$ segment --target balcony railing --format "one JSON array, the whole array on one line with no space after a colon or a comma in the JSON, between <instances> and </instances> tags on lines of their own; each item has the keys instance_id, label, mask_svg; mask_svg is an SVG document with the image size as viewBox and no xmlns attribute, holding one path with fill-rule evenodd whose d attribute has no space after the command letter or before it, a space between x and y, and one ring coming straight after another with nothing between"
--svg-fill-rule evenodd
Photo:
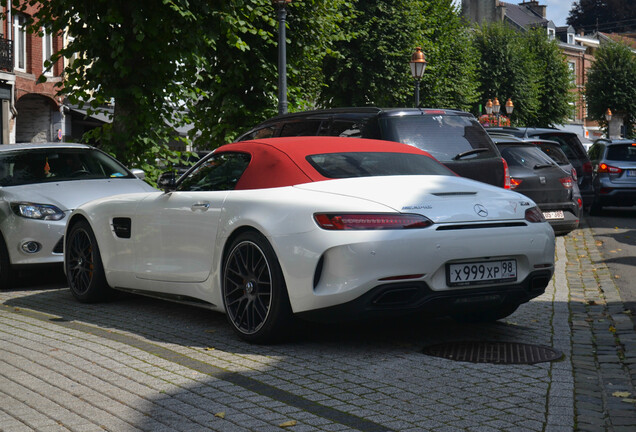
<instances>
[{"instance_id":1,"label":"balcony railing","mask_svg":"<svg viewBox=\"0 0 636 432\"><path fill-rule=\"evenodd\" d=\"M14 66L13 47L13 41L0 37L0 70L13 71Z\"/></svg>"}]
</instances>

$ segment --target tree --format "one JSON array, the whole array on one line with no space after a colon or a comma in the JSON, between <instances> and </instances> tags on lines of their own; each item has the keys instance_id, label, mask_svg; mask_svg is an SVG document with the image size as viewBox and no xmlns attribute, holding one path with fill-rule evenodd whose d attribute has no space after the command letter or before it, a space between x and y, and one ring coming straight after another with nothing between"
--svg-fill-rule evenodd
<instances>
[{"instance_id":1,"label":"tree","mask_svg":"<svg viewBox=\"0 0 636 432\"><path fill-rule=\"evenodd\" d=\"M341 56L326 59L324 70L329 80L320 97L321 105L330 107L375 105L380 106L413 106L414 86L408 63L416 46L422 47L428 63L421 85L421 106L429 106L467 109L476 99L475 69L476 63L467 28L462 22L456 8L450 0L358 0L354 3L358 14L350 23L354 39L341 42L336 46Z\"/></svg>"},{"instance_id":2,"label":"tree","mask_svg":"<svg viewBox=\"0 0 636 432\"><path fill-rule=\"evenodd\" d=\"M524 34L522 39L532 56L538 75L539 90L538 99L539 109L535 115L534 125L541 127L551 127L565 122L572 114L572 104L574 97L570 91L573 87L572 76L567 64L566 59L555 40L549 40L546 36L545 28L537 28Z\"/></svg>"},{"instance_id":3,"label":"tree","mask_svg":"<svg viewBox=\"0 0 636 432\"><path fill-rule=\"evenodd\" d=\"M176 102L192 97L197 88L181 83L196 83L199 70L205 65L203 56L211 38L204 21L211 11L208 2L137 0L133 2L126 0L12 0L15 10L24 10L29 6L38 8L28 23L30 31L39 32L43 28L52 33L67 32L73 37L67 45L52 55L51 63L62 57L80 56L64 72L64 81L58 88L59 94L67 97L73 103L88 106L92 112L99 111L108 101L115 100L115 109L112 124L106 125L92 136L100 146L113 154L124 163L152 170L156 153L167 153L166 144L172 132L171 125L180 123L180 110L175 108Z\"/></svg>"},{"instance_id":4,"label":"tree","mask_svg":"<svg viewBox=\"0 0 636 432\"><path fill-rule=\"evenodd\" d=\"M636 137L636 57L626 45L612 42L598 49L595 56L595 61L589 71L585 92L587 103L588 115L591 119L596 120L605 127L608 126L604 116L608 107L614 115L622 115L625 127L626 137Z\"/></svg>"},{"instance_id":5,"label":"tree","mask_svg":"<svg viewBox=\"0 0 636 432\"><path fill-rule=\"evenodd\" d=\"M574 3L567 19L567 24L572 26L577 30L583 30L587 32L599 31L603 32L618 33L636 30L636 3L632 0L580 0Z\"/></svg>"},{"instance_id":6,"label":"tree","mask_svg":"<svg viewBox=\"0 0 636 432\"><path fill-rule=\"evenodd\" d=\"M513 101L515 108L512 118L514 123L522 125L534 125L538 122L539 101L540 95L539 68L521 34L502 24L485 24L476 30L474 37L474 43L479 53L479 78L480 83L479 92L483 103L489 99L497 98L504 102L508 97Z\"/></svg>"},{"instance_id":7,"label":"tree","mask_svg":"<svg viewBox=\"0 0 636 432\"><path fill-rule=\"evenodd\" d=\"M38 8L29 23L31 32L39 32L43 27L50 33L68 32L73 38L68 45L54 54L51 61L80 55L64 72L64 82L59 88L59 93L75 103L87 105L91 112L98 112L107 101L115 100L113 122L93 132L91 138L123 162L156 173L155 157L175 159L167 147L168 140L174 136L174 128L186 124L193 125L191 137L202 142L201 148L213 148L234 138L241 131L275 112L277 91L277 20L271 0L231 0L220 2L200 0L11 0L15 10L25 10L29 6ZM302 107L315 101L323 81L321 68L323 57L333 54L332 42L347 37L338 25L348 19L351 9L346 0L295 0L290 7L288 65L290 103L292 107Z\"/></svg>"},{"instance_id":8,"label":"tree","mask_svg":"<svg viewBox=\"0 0 636 432\"><path fill-rule=\"evenodd\" d=\"M214 12L211 26L218 29L213 50L209 52L209 67L200 73L201 77L200 86L206 90L206 94L189 105L191 120L195 125L197 147L212 148L234 139L239 133L276 114L277 100L278 24L271 0L234 0L220 3ZM322 64L325 57L341 55L335 50L335 42L350 38L350 31L345 29L354 12L349 1L341 0L295 0L288 6L287 25L287 69L289 112L315 107L325 81Z\"/></svg>"}]
</instances>

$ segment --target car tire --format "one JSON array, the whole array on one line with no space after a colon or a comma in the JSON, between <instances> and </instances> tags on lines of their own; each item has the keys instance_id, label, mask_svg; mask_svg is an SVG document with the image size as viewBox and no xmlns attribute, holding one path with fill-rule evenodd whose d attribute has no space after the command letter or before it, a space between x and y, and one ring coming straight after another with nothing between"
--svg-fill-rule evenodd
<instances>
[{"instance_id":1,"label":"car tire","mask_svg":"<svg viewBox=\"0 0 636 432\"><path fill-rule=\"evenodd\" d=\"M10 289L12 285L14 277L14 272L11 265L7 248L6 244L2 235L0 235L0 291Z\"/></svg>"},{"instance_id":2,"label":"car tire","mask_svg":"<svg viewBox=\"0 0 636 432\"><path fill-rule=\"evenodd\" d=\"M65 247L65 261L67 280L71 292L76 299L83 303L91 303L108 300L113 297L114 291L108 285L106 279L99 249L95 236L88 222L80 221L73 225L68 232Z\"/></svg>"},{"instance_id":3,"label":"car tire","mask_svg":"<svg viewBox=\"0 0 636 432\"><path fill-rule=\"evenodd\" d=\"M453 315L453 318L457 321L463 323L484 323L493 322L507 317L515 312L519 306L518 304L508 304L477 311Z\"/></svg>"},{"instance_id":4,"label":"car tire","mask_svg":"<svg viewBox=\"0 0 636 432\"><path fill-rule=\"evenodd\" d=\"M261 344L279 342L289 336L290 325L293 317L286 286L280 265L272 246L262 234L250 231L238 235L232 242L224 259L222 277L222 295L228 320L234 331L243 339L249 342Z\"/></svg>"}]
</instances>

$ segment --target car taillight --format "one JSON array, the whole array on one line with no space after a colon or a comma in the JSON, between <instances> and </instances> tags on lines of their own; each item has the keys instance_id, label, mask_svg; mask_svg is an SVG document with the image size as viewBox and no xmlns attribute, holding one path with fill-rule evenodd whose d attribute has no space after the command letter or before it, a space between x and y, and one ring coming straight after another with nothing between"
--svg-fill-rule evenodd
<instances>
[{"instance_id":1,"label":"car taillight","mask_svg":"<svg viewBox=\"0 0 636 432\"><path fill-rule=\"evenodd\" d=\"M577 198L578 209L579 208L580 210L583 206L583 202L581 198Z\"/></svg>"},{"instance_id":2,"label":"car taillight","mask_svg":"<svg viewBox=\"0 0 636 432\"><path fill-rule=\"evenodd\" d=\"M509 168L507 163L504 158L500 159L502 160L504 168L504 189L511 189L511 180L509 172Z\"/></svg>"},{"instance_id":3,"label":"car taillight","mask_svg":"<svg viewBox=\"0 0 636 432\"><path fill-rule=\"evenodd\" d=\"M591 162L587 162L583 164L582 169L582 170L584 174L586 173L590 174L593 173L593 168Z\"/></svg>"},{"instance_id":4,"label":"car taillight","mask_svg":"<svg viewBox=\"0 0 636 432\"><path fill-rule=\"evenodd\" d=\"M372 230L395 229L406 229L425 228L432 225L432 221L423 216L414 214L382 214L332 214L320 213L313 216L320 227L326 230Z\"/></svg>"},{"instance_id":5,"label":"car taillight","mask_svg":"<svg viewBox=\"0 0 636 432\"><path fill-rule=\"evenodd\" d=\"M577 172L575 168L572 168L571 173L571 175L574 181L577 181L578 179L578 177Z\"/></svg>"},{"instance_id":6,"label":"car taillight","mask_svg":"<svg viewBox=\"0 0 636 432\"><path fill-rule=\"evenodd\" d=\"M536 207L533 207L525 210L525 220L532 223L543 222L547 221L546 220L541 211Z\"/></svg>"},{"instance_id":7,"label":"car taillight","mask_svg":"<svg viewBox=\"0 0 636 432\"><path fill-rule=\"evenodd\" d=\"M572 188L573 186L573 181L572 177L566 177L564 178L560 178L560 181L565 188L568 189Z\"/></svg>"},{"instance_id":8,"label":"car taillight","mask_svg":"<svg viewBox=\"0 0 636 432\"><path fill-rule=\"evenodd\" d=\"M522 182L522 180L509 177L509 189L513 190L517 188Z\"/></svg>"},{"instance_id":9,"label":"car taillight","mask_svg":"<svg viewBox=\"0 0 636 432\"><path fill-rule=\"evenodd\" d=\"M599 164L597 172L600 173L619 174L623 171L620 168L608 165L604 163L600 163L602 164Z\"/></svg>"}]
</instances>

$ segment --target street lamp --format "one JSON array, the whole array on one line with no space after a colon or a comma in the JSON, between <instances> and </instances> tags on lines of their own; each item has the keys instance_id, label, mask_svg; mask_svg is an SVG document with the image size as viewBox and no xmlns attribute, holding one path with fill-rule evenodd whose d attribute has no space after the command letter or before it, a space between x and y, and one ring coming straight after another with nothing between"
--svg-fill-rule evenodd
<instances>
[{"instance_id":1,"label":"street lamp","mask_svg":"<svg viewBox=\"0 0 636 432\"><path fill-rule=\"evenodd\" d=\"M426 67L427 62L426 62L424 54L421 49L421 47L417 47L412 55L410 63L411 72L412 76L415 81L415 107L417 108L419 105L419 101L420 81L422 77Z\"/></svg>"},{"instance_id":2,"label":"street lamp","mask_svg":"<svg viewBox=\"0 0 636 432\"><path fill-rule=\"evenodd\" d=\"M605 118L608 123L611 121L612 117L612 113L610 109L608 108L607 107L605 114Z\"/></svg>"},{"instance_id":3,"label":"street lamp","mask_svg":"<svg viewBox=\"0 0 636 432\"><path fill-rule=\"evenodd\" d=\"M286 25L287 7L291 2L293 0L272 0L273 5L277 8L277 16L279 23L278 58L278 100L278 113L283 114L287 113L287 91L286 68Z\"/></svg>"},{"instance_id":4,"label":"street lamp","mask_svg":"<svg viewBox=\"0 0 636 432\"><path fill-rule=\"evenodd\" d=\"M489 125L496 124L496 126L501 126L500 114L501 106L499 100L495 96L494 101L489 98L485 106L486 114L486 118L480 121L484 122ZM506 113L510 116L514 109L514 105L511 99L509 97L505 104ZM494 114L497 121L493 121L492 115ZM508 123L506 120L506 124Z\"/></svg>"},{"instance_id":5,"label":"street lamp","mask_svg":"<svg viewBox=\"0 0 636 432\"><path fill-rule=\"evenodd\" d=\"M505 110L509 117L512 113L514 108L514 105L510 97L508 99L505 104Z\"/></svg>"}]
</instances>

